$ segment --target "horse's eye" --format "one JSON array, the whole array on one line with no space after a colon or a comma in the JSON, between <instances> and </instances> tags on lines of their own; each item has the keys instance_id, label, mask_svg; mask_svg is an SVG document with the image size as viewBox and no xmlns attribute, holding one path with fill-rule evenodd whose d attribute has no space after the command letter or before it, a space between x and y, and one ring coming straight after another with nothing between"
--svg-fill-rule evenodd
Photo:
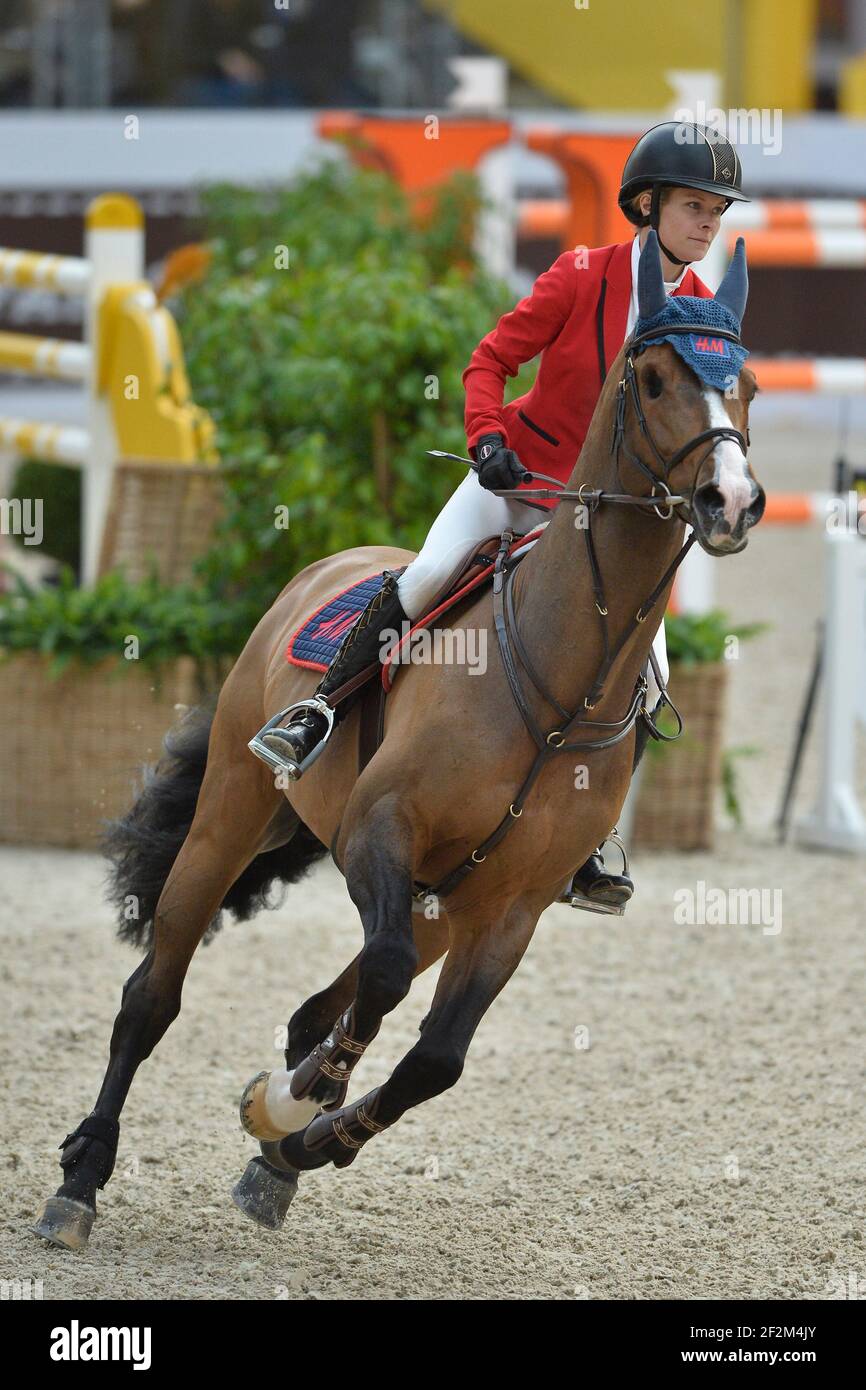
<instances>
[{"instance_id":1,"label":"horse's eye","mask_svg":"<svg viewBox=\"0 0 866 1390\"><path fill-rule=\"evenodd\" d=\"M650 398L656 399L662 394L663 388L663 382L657 371L651 370L646 373L644 380L644 384Z\"/></svg>"}]
</instances>

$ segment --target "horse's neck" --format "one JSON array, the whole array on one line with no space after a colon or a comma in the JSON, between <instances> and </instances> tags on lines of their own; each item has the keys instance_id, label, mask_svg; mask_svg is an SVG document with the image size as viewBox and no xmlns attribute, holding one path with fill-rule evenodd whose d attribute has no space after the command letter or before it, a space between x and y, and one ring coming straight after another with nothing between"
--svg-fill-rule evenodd
<instances>
[{"instance_id":1,"label":"horse's neck","mask_svg":"<svg viewBox=\"0 0 866 1390\"><path fill-rule=\"evenodd\" d=\"M578 708L596 677L604 655L601 617L597 610L584 530L575 525L577 502L563 502L555 506L550 523L515 574L514 604L518 628L533 665L556 699L572 712ZM591 515L591 531L604 589L610 645L613 649L643 601L649 597L684 541L684 525L676 517L665 522L650 510L625 504L603 503ZM616 376L613 369L595 411L583 449L566 488L574 491L582 483L614 493L630 490L619 480L610 448ZM594 718L621 717L663 615L670 586L666 587L645 623L639 624L613 668Z\"/></svg>"}]
</instances>

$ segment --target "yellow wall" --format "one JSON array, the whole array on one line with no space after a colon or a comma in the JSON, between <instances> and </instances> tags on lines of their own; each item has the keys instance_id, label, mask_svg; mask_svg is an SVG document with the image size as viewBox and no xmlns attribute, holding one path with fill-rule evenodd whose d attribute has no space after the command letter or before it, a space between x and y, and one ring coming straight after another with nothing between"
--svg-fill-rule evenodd
<instances>
[{"instance_id":1,"label":"yellow wall","mask_svg":"<svg viewBox=\"0 0 866 1390\"><path fill-rule=\"evenodd\" d=\"M811 56L817 24L818 0L740 0L742 7L742 51L744 95L741 104L750 107L780 108L789 113L812 109L813 85L811 74Z\"/></svg>"},{"instance_id":2,"label":"yellow wall","mask_svg":"<svg viewBox=\"0 0 866 1390\"><path fill-rule=\"evenodd\" d=\"M429 8L449 15L455 25L487 50L505 57L517 72L563 103L583 109L652 111L667 107L674 95L663 74L670 69L706 69L724 74L722 102L726 106L782 107L790 112L809 108L811 102L810 59L818 0L718 0L713 4L675 0L590 0L586 9L577 8L574 0L425 0Z\"/></svg>"},{"instance_id":3,"label":"yellow wall","mask_svg":"<svg viewBox=\"0 0 866 1390\"><path fill-rule=\"evenodd\" d=\"M866 51L850 59L843 67L840 80L839 95L839 110L852 117L859 118L866 118Z\"/></svg>"}]
</instances>

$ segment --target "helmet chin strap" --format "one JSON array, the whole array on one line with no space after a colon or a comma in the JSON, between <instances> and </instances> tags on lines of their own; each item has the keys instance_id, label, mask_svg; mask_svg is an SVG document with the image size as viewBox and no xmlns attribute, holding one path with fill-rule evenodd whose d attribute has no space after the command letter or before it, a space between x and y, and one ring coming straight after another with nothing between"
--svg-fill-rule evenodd
<instances>
[{"instance_id":1,"label":"helmet chin strap","mask_svg":"<svg viewBox=\"0 0 866 1390\"><path fill-rule=\"evenodd\" d=\"M660 216L660 201L661 185L655 184L652 189L652 199L649 217L649 224L656 232L659 247L668 260L676 265L683 266L691 264L691 261L685 261L676 256L662 241L659 228Z\"/></svg>"}]
</instances>

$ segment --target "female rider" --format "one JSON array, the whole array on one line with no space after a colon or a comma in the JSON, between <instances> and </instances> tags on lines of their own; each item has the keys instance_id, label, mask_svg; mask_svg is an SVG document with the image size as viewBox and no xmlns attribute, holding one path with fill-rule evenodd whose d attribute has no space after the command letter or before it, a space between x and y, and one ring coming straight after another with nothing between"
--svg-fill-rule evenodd
<instances>
[{"instance_id":1,"label":"female rider","mask_svg":"<svg viewBox=\"0 0 866 1390\"><path fill-rule=\"evenodd\" d=\"M638 262L650 226L657 230L666 293L712 297L688 265L705 257L731 201L748 201L741 189L741 164L731 142L701 126L670 121L652 127L636 144L625 165L618 201L623 213L639 230L632 241L585 252L565 251L535 283L532 291L478 344L464 373L467 446L478 467L467 474L438 515L417 558L398 577L386 569L383 585L351 629L317 688L316 696L329 694L380 656L380 633L419 619L478 542L507 528L525 533L539 525L539 512L555 505L553 501L507 499L490 490L532 486L523 479L529 467L567 483L581 448L607 371L636 322ZM576 873L560 901L595 910L621 912L634 890L629 876L609 874L597 850ZM294 777L326 733L326 721L315 706L302 701L303 714L264 735L263 741ZM505 380L541 351L537 381L527 394L503 406ZM653 645L664 681L668 680L663 623ZM649 732L642 721L636 728L635 768ZM652 711L660 695L650 668L646 704Z\"/></svg>"}]
</instances>

